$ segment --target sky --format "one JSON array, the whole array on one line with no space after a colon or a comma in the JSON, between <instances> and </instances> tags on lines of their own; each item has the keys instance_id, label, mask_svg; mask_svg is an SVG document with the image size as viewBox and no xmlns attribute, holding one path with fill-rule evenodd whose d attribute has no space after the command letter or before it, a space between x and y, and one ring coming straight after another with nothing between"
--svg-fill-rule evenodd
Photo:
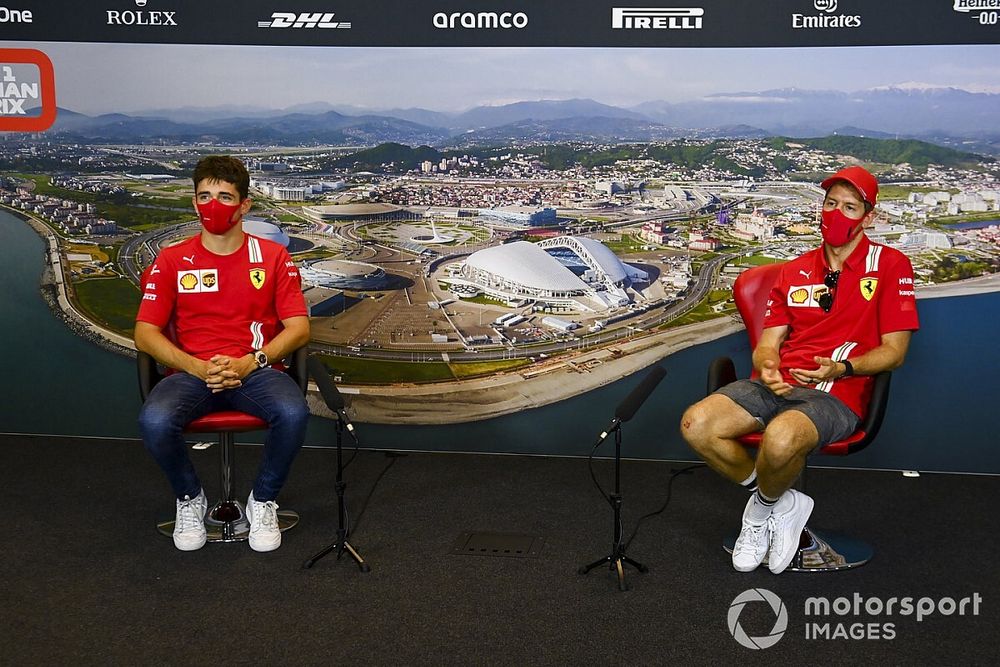
<instances>
[{"instance_id":1,"label":"sky","mask_svg":"<svg viewBox=\"0 0 1000 667\"><path fill-rule=\"evenodd\" d=\"M425 48L295 47L66 43L7 43L3 46L39 48L49 56L55 66L58 106L89 114L194 106L209 107L228 104L276 109L313 102L381 109L419 107L440 111L461 111L478 105L498 105L527 100L587 98L622 107L649 101L680 102L725 92L755 92L778 88L853 91L882 86L951 86L975 92L1000 93L1000 45L706 49L518 48Z\"/></svg>"}]
</instances>

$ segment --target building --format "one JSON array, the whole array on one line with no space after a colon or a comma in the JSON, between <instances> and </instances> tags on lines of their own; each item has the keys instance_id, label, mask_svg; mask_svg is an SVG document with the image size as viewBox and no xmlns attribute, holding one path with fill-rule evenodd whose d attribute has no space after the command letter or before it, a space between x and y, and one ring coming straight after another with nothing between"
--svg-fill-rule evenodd
<instances>
[{"instance_id":1,"label":"building","mask_svg":"<svg viewBox=\"0 0 1000 667\"><path fill-rule=\"evenodd\" d=\"M556 224L556 210L550 207L540 208L517 206L505 206L500 208L490 209L479 209L478 213L480 217L489 220L494 220L507 225L522 227L544 226Z\"/></svg>"},{"instance_id":2,"label":"building","mask_svg":"<svg viewBox=\"0 0 1000 667\"><path fill-rule=\"evenodd\" d=\"M485 249L469 256L459 272L447 281L465 287L471 287L504 302L528 298L539 302L542 306L593 312L602 312L628 305L631 299L625 290L634 283L649 281L646 273L622 262L605 246L599 242L585 237L560 236L535 243L520 241Z\"/></svg>"},{"instance_id":3,"label":"building","mask_svg":"<svg viewBox=\"0 0 1000 667\"><path fill-rule=\"evenodd\" d=\"M732 235L743 240L750 241L765 241L773 237L774 231L774 225L770 222L765 214L757 209L754 209L750 216L742 215L737 216L736 222L729 230Z\"/></svg>"}]
</instances>

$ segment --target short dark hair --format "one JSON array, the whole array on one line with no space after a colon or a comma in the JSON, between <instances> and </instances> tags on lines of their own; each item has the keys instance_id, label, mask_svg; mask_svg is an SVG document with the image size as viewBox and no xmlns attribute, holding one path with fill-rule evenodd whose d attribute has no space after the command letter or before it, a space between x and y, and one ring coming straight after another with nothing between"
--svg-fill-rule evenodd
<instances>
[{"instance_id":1,"label":"short dark hair","mask_svg":"<svg viewBox=\"0 0 1000 667\"><path fill-rule=\"evenodd\" d=\"M196 191L200 182L204 180L215 181L223 181L234 185L242 199L246 199L249 193L250 176L245 166L239 159L226 155L211 155L203 158L197 163L193 175L193 180Z\"/></svg>"},{"instance_id":2,"label":"short dark hair","mask_svg":"<svg viewBox=\"0 0 1000 667\"><path fill-rule=\"evenodd\" d=\"M862 201L866 215L874 209L874 206L866 200L864 195L858 188L848 181L843 179L839 179L830 185L830 187L825 190L824 199L828 195L830 190L834 185L841 184L852 190L858 198L858 199Z\"/></svg>"}]
</instances>

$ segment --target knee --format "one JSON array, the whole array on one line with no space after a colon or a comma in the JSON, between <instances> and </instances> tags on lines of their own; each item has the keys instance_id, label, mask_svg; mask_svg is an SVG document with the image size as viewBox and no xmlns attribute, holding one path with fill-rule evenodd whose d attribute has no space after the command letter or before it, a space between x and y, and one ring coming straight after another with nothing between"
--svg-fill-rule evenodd
<instances>
[{"instance_id":1,"label":"knee","mask_svg":"<svg viewBox=\"0 0 1000 667\"><path fill-rule=\"evenodd\" d=\"M148 439L167 432L175 427L174 410L169 409L147 401L141 408L138 419L139 423L140 431L144 439Z\"/></svg>"},{"instance_id":2,"label":"knee","mask_svg":"<svg viewBox=\"0 0 1000 667\"><path fill-rule=\"evenodd\" d=\"M294 428L304 428L308 420L310 412L304 397L296 396L294 399L283 401L277 406L277 410L275 416L275 421Z\"/></svg>"},{"instance_id":3,"label":"knee","mask_svg":"<svg viewBox=\"0 0 1000 667\"><path fill-rule=\"evenodd\" d=\"M795 463L802 463L811 448L804 434L798 430L778 423L772 423L765 431L761 445L758 458L771 468L776 469L784 468Z\"/></svg>"},{"instance_id":4,"label":"knee","mask_svg":"<svg viewBox=\"0 0 1000 667\"><path fill-rule=\"evenodd\" d=\"M168 407L160 406L154 403L147 402L141 408L138 419L140 434L147 450L154 451L160 449L182 431L184 424L179 424L176 415L176 411Z\"/></svg>"},{"instance_id":5,"label":"knee","mask_svg":"<svg viewBox=\"0 0 1000 667\"><path fill-rule=\"evenodd\" d=\"M680 430L682 437L696 450L701 450L707 443L711 436L711 412L700 402L689 407L684 413L681 419Z\"/></svg>"}]
</instances>

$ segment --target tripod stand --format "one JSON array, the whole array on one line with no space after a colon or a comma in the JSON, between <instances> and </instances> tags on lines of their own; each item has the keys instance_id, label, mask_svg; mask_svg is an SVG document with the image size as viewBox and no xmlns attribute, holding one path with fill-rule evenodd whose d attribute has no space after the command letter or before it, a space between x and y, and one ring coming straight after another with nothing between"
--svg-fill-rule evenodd
<instances>
[{"instance_id":1,"label":"tripod stand","mask_svg":"<svg viewBox=\"0 0 1000 667\"><path fill-rule=\"evenodd\" d=\"M613 532L612 549L610 554L578 569L579 574L584 575L600 565L608 563L610 570L616 570L620 591L628 591L628 586L625 579L624 565L630 565L634 567L641 573L649 571L645 565L630 558L625 554L624 533L621 516L622 498L620 490L621 423L619 421L613 429L615 437L615 485L614 492L607 497L613 509Z\"/></svg>"},{"instance_id":2,"label":"tripod stand","mask_svg":"<svg viewBox=\"0 0 1000 667\"><path fill-rule=\"evenodd\" d=\"M346 483L343 478L342 444L344 425L341 415L337 411L336 430L337 462L337 473L335 488L338 500L338 514L339 520L336 541L329 545L306 561L302 566L306 569L310 568L319 560L330 553L336 550L338 561L346 551L357 564L361 572L369 572L371 568L347 540L348 530L346 524L347 516L344 498L344 493L346 489Z\"/></svg>"},{"instance_id":3,"label":"tripod stand","mask_svg":"<svg viewBox=\"0 0 1000 667\"><path fill-rule=\"evenodd\" d=\"M649 570L646 566L628 557L625 553L625 548L621 515L622 498L620 487L621 457L621 425L630 420L667 373L662 367L654 366L638 386L617 406L611 428L602 432L593 449L591 456L600 444L613 432L615 437L615 485L613 494L605 494L591 471L592 478L613 509L613 529L612 550L610 554L578 569L579 574L584 575L600 565L608 563L609 569L616 570L620 591L628 591L624 568L626 564L634 567L643 574Z\"/></svg>"}]
</instances>

